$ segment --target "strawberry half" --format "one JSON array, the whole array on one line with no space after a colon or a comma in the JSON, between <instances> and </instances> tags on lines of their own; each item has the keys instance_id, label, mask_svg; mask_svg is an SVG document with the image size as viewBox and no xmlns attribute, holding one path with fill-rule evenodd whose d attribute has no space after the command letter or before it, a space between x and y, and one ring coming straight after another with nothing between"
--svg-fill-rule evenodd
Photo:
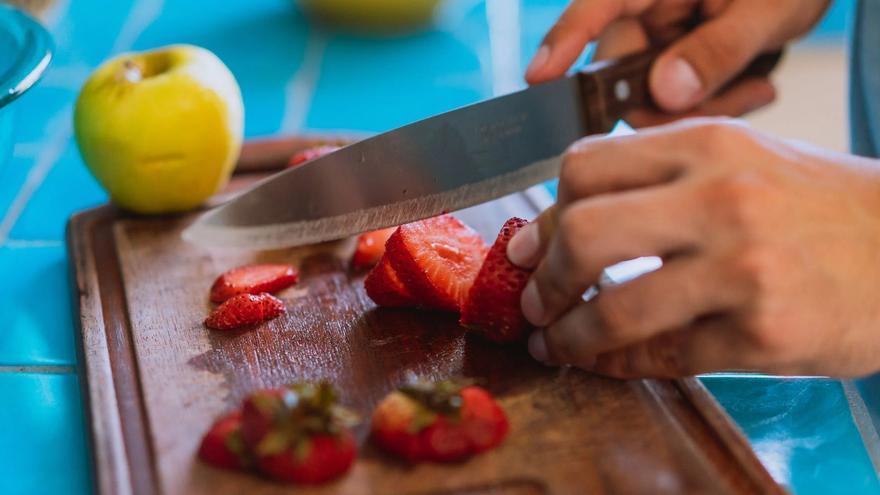
<instances>
[{"instance_id":1,"label":"strawberry half","mask_svg":"<svg viewBox=\"0 0 880 495\"><path fill-rule=\"evenodd\" d=\"M325 155L337 150L341 148L339 146L329 145L320 145L305 149L294 154L289 161L287 167L289 168L297 166Z\"/></svg>"},{"instance_id":2,"label":"strawberry half","mask_svg":"<svg viewBox=\"0 0 880 495\"><path fill-rule=\"evenodd\" d=\"M458 312L461 308L488 249L482 238L473 230L454 217L446 214L440 216L401 226L390 237L386 245L386 256L400 279L419 304L424 307Z\"/></svg>"},{"instance_id":3,"label":"strawberry half","mask_svg":"<svg viewBox=\"0 0 880 495\"><path fill-rule=\"evenodd\" d=\"M355 422L354 415L338 405L335 391L330 383L298 383L284 388L259 391L248 397L243 403L241 436L253 456L260 471L275 480L299 483L319 483L333 479L345 473L353 464L357 450L350 428Z\"/></svg>"},{"instance_id":4,"label":"strawberry half","mask_svg":"<svg viewBox=\"0 0 880 495\"><path fill-rule=\"evenodd\" d=\"M375 410L371 426L372 440L384 450L412 463L424 461L443 462L454 462L493 448L501 443L509 431L509 424L504 412L487 391L477 386L465 386L449 380L435 383L419 382L402 388L391 393L382 400Z\"/></svg>"},{"instance_id":5,"label":"strawberry half","mask_svg":"<svg viewBox=\"0 0 880 495\"><path fill-rule=\"evenodd\" d=\"M248 465L248 458L241 434L242 413L237 410L216 421L203 438L198 451L198 456L205 462L221 469L240 470Z\"/></svg>"},{"instance_id":6,"label":"strawberry half","mask_svg":"<svg viewBox=\"0 0 880 495\"><path fill-rule=\"evenodd\" d=\"M518 267L509 261L506 254L507 246L511 238L529 222L519 218L511 218L504 225L489 252L471 288L462 309L460 323L464 326L477 332L490 340L501 343L518 341L524 338L532 327L522 314L520 303L520 297L532 271Z\"/></svg>"},{"instance_id":7,"label":"strawberry half","mask_svg":"<svg viewBox=\"0 0 880 495\"><path fill-rule=\"evenodd\" d=\"M208 328L223 330L235 329L255 325L275 318L285 312L285 307L282 301L268 293L263 293L258 295L246 294L239 294L227 300L215 309L204 322Z\"/></svg>"},{"instance_id":8,"label":"strawberry half","mask_svg":"<svg viewBox=\"0 0 880 495\"><path fill-rule=\"evenodd\" d=\"M388 307L407 307L416 306L416 302L412 295L404 285L391 265L387 257L383 257L377 266L373 268L366 278L364 283L367 294L377 305Z\"/></svg>"},{"instance_id":9,"label":"strawberry half","mask_svg":"<svg viewBox=\"0 0 880 495\"><path fill-rule=\"evenodd\" d=\"M376 265L385 253L385 245L388 239L397 228L393 228L382 229L362 234L358 237L357 246L351 261L353 270L366 270Z\"/></svg>"},{"instance_id":10,"label":"strawberry half","mask_svg":"<svg viewBox=\"0 0 880 495\"><path fill-rule=\"evenodd\" d=\"M213 303L221 303L238 294L257 294L265 292L273 293L294 285L298 280L298 272L293 266L285 264L259 264L239 267L228 271L219 276L212 285L210 299Z\"/></svg>"}]
</instances>

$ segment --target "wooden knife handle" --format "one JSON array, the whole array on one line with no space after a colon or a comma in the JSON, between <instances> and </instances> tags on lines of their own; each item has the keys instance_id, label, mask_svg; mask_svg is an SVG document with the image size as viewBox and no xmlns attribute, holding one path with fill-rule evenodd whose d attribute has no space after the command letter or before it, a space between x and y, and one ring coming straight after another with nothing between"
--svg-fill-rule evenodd
<instances>
[{"instance_id":1,"label":"wooden knife handle","mask_svg":"<svg viewBox=\"0 0 880 495\"><path fill-rule=\"evenodd\" d=\"M648 77L651 66L662 51L658 49L590 64L580 71L579 76L583 101L583 107L587 117L588 127L591 133L609 132L617 122L631 110L639 108L657 108L648 88ZM730 84L746 77L766 76L775 68L782 56L783 50L760 55L738 76Z\"/></svg>"}]
</instances>

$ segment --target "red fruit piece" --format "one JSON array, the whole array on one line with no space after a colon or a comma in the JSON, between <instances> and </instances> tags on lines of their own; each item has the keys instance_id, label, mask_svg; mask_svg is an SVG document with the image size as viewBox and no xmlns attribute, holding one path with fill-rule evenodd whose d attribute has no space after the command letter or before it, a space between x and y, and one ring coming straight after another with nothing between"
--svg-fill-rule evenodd
<instances>
[{"instance_id":1,"label":"red fruit piece","mask_svg":"<svg viewBox=\"0 0 880 495\"><path fill-rule=\"evenodd\" d=\"M364 270L375 266L384 255L386 242L396 229L392 228L382 229L362 234L358 237L356 249L352 258L352 267L356 270Z\"/></svg>"},{"instance_id":2,"label":"red fruit piece","mask_svg":"<svg viewBox=\"0 0 880 495\"><path fill-rule=\"evenodd\" d=\"M268 293L263 293L258 295L246 294L239 294L224 302L213 311L204 322L208 328L223 330L234 329L254 325L275 318L285 312L285 307L282 301Z\"/></svg>"},{"instance_id":3,"label":"red fruit piece","mask_svg":"<svg viewBox=\"0 0 880 495\"><path fill-rule=\"evenodd\" d=\"M350 468L356 456L356 444L349 428L354 422L354 415L338 405L335 391L330 383L297 383L284 388L258 391L249 396L243 403L241 435L245 445L250 449L260 471L276 480L299 483L320 483L340 476Z\"/></svg>"},{"instance_id":4,"label":"red fruit piece","mask_svg":"<svg viewBox=\"0 0 880 495\"><path fill-rule=\"evenodd\" d=\"M241 435L242 412L234 411L216 421L202 439L197 455L205 462L221 469L238 470L243 469L249 462Z\"/></svg>"},{"instance_id":5,"label":"red fruit piece","mask_svg":"<svg viewBox=\"0 0 880 495\"><path fill-rule=\"evenodd\" d=\"M459 220L447 214L432 218L401 226L392 234L386 245L386 256L400 279L419 304L424 307L459 312L487 251L487 246L479 235Z\"/></svg>"},{"instance_id":6,"label":"red fruit piece","mask_svg":"<svg viewBox=\"0 0 880 495\"><path fill-rule=\"evenodd\" d=\"M341 148L339 146L331 145L319 145L302 150L293 155L289 161L287 167L289 168L297 166L325 155L337 150Z\"/></svg>"},{"instance_id":7,"label":"red fruit piece","mask_svg":"<svg viewBox=\"0 0 880 495\"><path fill-rule=\"evenodd\" d=\"M403 307L416 306L416 302L409 290L405 287L395 271L392 267L387 257L383 257L379 263L368 275L364 283L367 294L377 305L388 307Z\"/></svg>"},{"instance_id":8,"label":"red fruit piece","mask_svg":"<svg viewBox=\"0 0 880 495\"><path fill-rule=\"evenodd\" d=\"M347 472L353 464L357 454L356 444L353 436L350 432L346 431L336 435L317 435L312 437L293 450L286 450L277 454L263 456L259 458L258 467L263 473L276 480L302 484L318 484L337 478Z\"/></svg>"},{"instance_id":9,"label":"red fruit piece","mask_svg":"<svg viewBox=\"0 0 880 495\"><path fill-rule=\"evenodd\" d=\"M383 449L411 463L423 461L454 462L493 448L502 442L509 430L509 423L503 411L486 390L473 386L463 387L450 380L436 383L417 383L392 392L377 406L372 420L371 431L373 441Z\"/></svg>"},{"instance_id":10,"label":"red fruit piece","mask_svg":"<svg viewBox=\"0 0 880 495\"><path fill-rule=\"evenodd\" d=\"M266 292L270 293L279 291L295 284L298 280L298 272L293 266L285 264L259 264L239 267L228 271L219 276L212 285L210 298L212 302L221 303L236 295L245 293L254 294Z\"/></svg>"},{"instance_id":11,"label":"red fruit piece","mask_svg":"<svg viewBox=\"0 0 880 495\"><path fill-rule=\"evenodd\" d=\"M532 327L522 314L520 303L520 296L532 272L514 265L508 259L506 253L508 242L528 221L518 218L511 218L505 223L477 275L462 309L460 321L462 325L474 330L492 341L503 343L518 341L524 338Z\"/></svg>"}]
</instances>

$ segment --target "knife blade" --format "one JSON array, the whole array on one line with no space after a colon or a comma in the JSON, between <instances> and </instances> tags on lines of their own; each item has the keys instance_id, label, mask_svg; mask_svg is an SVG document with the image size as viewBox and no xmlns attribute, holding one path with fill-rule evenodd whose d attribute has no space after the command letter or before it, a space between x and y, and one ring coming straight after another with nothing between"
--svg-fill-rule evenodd
<instances>
[{"instance_id":1,"label":"knife blade","mask_svg":"<svg viewBox=\"0 0 880 495\"><path fill-rule=\"evenodd\" d=\"M298 167L286 170L257 183L254 187L200 217L182 233L185 239L196 244L264 249L298 246L337 239L379 228L394 226L479 204L515 192L558 176L563 150L582 136L608 132L630 110L652 105L647 86L647 75L657 52L647 52L613 60L594 63L567 77L454 110L360 141ZM757 59L746 72L767 73L779 58L775 53L775 60Z\"/></svg>"}]
</instances>

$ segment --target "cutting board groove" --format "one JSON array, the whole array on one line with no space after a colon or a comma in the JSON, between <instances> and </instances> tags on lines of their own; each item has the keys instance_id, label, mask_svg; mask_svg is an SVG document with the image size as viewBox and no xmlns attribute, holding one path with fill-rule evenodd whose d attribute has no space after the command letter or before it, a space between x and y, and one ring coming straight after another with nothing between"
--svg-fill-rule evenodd
<instances>
[{"instance_id":1,"label":"cutting board groove","mask_svg":"<svg viewBox=\"0 0 880 495\"><path fill-rule=\"evenodd\" d=\"M536 364L521 347L497 347L465 334L451 314L376 308L362 290L363 274L351 272L346 265L354 244L349 240L296 249L256 252L195 247L180 240L180 233L196 214L150 218L127 215L109 205L75 215L67 229L80 335L79 348L97 490L104 494L288 494L292 489L256 477L213 470L194 458L201 435L215 417L235 406L249 391L303 379L331 379L341 391L343 401L367 419L377 401L412 373L431 378L462 376L473 378L496 394L512 420L512 434L500 449L458 465L404 466L370 447L366 422L355 431L363 449L354 469L340 481L321 487L296 489L297 494L528 495L599 493L781 493L735 426L696 379L615 381L572 369L552 369ZM201 322L211 308L206 295L215 275L238 264L258 261L290 261L301 268L301 283L279 294L289 308L285 316L247 332L208 332ZM506 218L514 215L533 217L548 203L536 188L458 213L490 241ZM281 164L295 150L325 139L301 138L247 143L241 160L243 172L233 179L229 192L245 186Z\"/></svg>"}]
</instances>

